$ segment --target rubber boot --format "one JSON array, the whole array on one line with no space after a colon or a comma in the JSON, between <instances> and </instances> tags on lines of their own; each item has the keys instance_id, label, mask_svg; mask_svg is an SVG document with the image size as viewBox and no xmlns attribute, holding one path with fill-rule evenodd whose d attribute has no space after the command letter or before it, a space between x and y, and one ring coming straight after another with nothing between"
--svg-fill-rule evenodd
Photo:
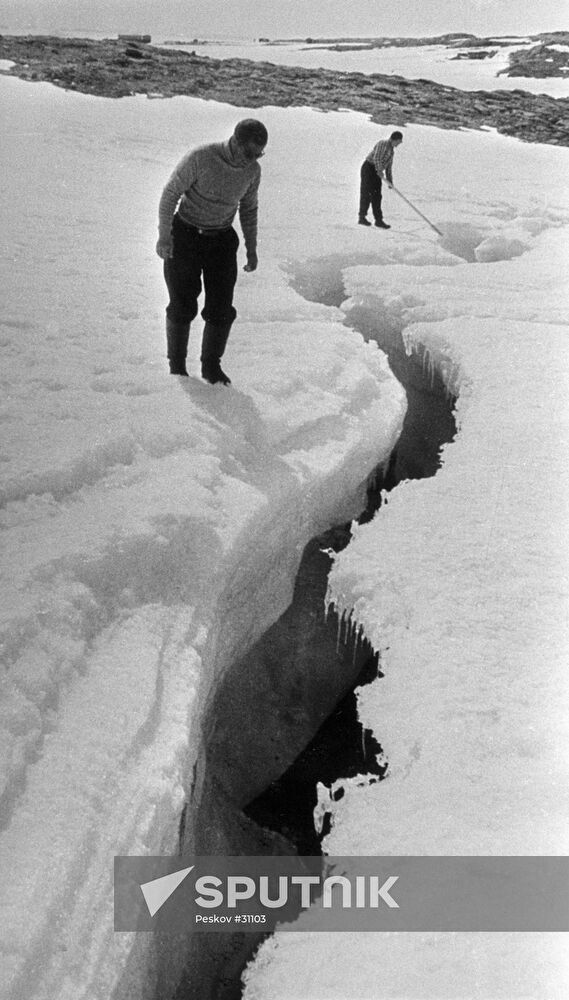
<instances>
[{"instance_id":1,"label":"rubber boot","mask_svg":"<svg viewBox=\"0 0 569 1000\"><path fill-rule=\"evenodd\" d=\"M167 354L170 370L170 374L188 376L186 368L186 362L190 325L189 323L178 323L172 320L167 317L166 322L167 348Z\"/></svg>"},{"instance_id":2,"label":"rubber boot","mask_svg":"<svg viewBox=\"0 0 569 1000\"><path fill-rule=\"evenodd\" d=\"M231 327L231 323L223 325L215 325L210 322L206 321L203 333L201 356L201 369L202 377L211 384L221 383L225 385L231 384L231 380L221 368L220 361L225 349Z\"/></svg>"}]
</instances>

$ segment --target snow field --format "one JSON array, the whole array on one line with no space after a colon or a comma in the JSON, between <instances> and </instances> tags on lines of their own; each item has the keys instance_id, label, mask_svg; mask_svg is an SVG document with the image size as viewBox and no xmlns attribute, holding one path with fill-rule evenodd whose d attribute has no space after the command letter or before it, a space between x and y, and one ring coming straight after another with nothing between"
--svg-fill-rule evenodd
<instances>
[{"instance_id":1,"label":"snow field","mask_svg":"<svg viewBox=\"0 0 569 1000\"><path fill-rule=\"evenodd\" d=\"M328 855L563 854L567 851L567 693L567 514L569 439L567 305L568 231L556 204L539 213L515 203L514 194L499 231L490 237L467 209L464 221L435 219L446 235L441 242L461 253L453 265L402 263L395 250L386 264L347 266L342 273L347 321L371 340L379 329L401 332L409 352L418 351L428 369L438 369L457 402L458 435L443 451L442 468L435 478L400 484L369 524L353 527L353 542L336 557L329 581L329 600L358 626L379 653L383 677L358 692L360 723L373 731L389 763L387 780L371 785L363 778L334 782L345 791L340 801L326 800L334 825L324 844ZM244 976L246 1000L433 998L562 998L568 982L565 934L420 934L334 935L280 933L264 944ZM486 260L488 244L504 253L501 261ZM511 253L516 234L524 236L524 254Z\"/></svg>"},{"instance_id":2,"label":"snow field","mask_svg":"<svg viewBox=\"0 0 569 1000\"><path fill-rule=\"evenodd\" d=\"M157 197L175 162L192 144L224 138L248 111L191 99L107 101L5 78L0 81L5 137L1 153L5 211L0 267L8 294L0 315L4 389L4 552L2 620L6 666L2 692L3 830L0 840L4 997L139 1000L151 979L146 943L112 933L112 858L116 854L175 851L179 816L199 749L201 708L218 675L285 609L303 544L330 524L357 516L365 477L391 450L404 415L404 397L379 351L343 323L422 324L425 339L451 317L470 313L474 356L449 355L457 376L475 378L478 319L483 320L481 393L495 330L506 324L513 338L521 321L524 350L550 369L565 363L557 328L567 316L559 300L567 150L523 145L489 133L450 133L410 126L396 164L396 184L448 234L442 244L392 193L385 196L393 231L382 234L355 226L360 161L383 132L359 115L268 108L255 113L268 124L270 138L261 187L260 271L240 276L236 303L239 315L226 355L233 388L211 388L196 378L201 322L192 331L189 380L166 377L162 328L165 291L154 250ZM520 361L502 399L494 392L486 422L501 421L526 371ZM486 436L477 451L472 437L457 469L458 480L484 465ZM463 488L447 521L470 553ZM330 955L309 944L313 983L322 982ZM494 256L525 248L516 258L475 264L477 250L491 238ZM410 525L419 537L438 509L427 505ZM423 607L414 641L432 628L431 609ZM362 968L371 962L362 938L350 954ZM336 828L356 847L358 834L336 814ZM424 800L401 797L397 807L406 818ZM418 974L411 947L405 965L408 985ZM379 572L366 556L360 568L363 582ZM434 573L436 551L430 549L421 571ZM401 612L389 591L380 598L391 602L396 626ZM322 302L351 298L344 311ZM543 353L543 339L552 331L552 353ZM428 344L435 360L442 349L439 339ZM375 798L364 822L376 823ZM392 538L411 530L398 520ZM527 547L528 575L536 549ZM364 799L349 795L350 809Z\"/></svg>"},{"instance_id":3,"label":"snow field","mask_svg":"<svg viewBox=\"0 0 569 1000\"><path fill-rule=\"evenodd\" d=\"M284 273L269 261L253 292L267 303L259 316L242 295L239 330L227 355L236 387L223 392L194 377L184 381L166 376L163 337L164 289L154 251L157 198L170 168L162 150L164 105L140 100L112 103L5 80L1 88L7 123L4 175L8 198L2 264L9 295L0 318L5 369L3 636L2 747L3 832L1 837L3 997L107 998L115 989L134 941L112 932L112 856L176 851L178 823L201 739L200 710L216 675L287 606L300 554L311 536L362 508L364 479L377 461L387 457L399 432L405 398L379 351L340 324L341 314L303 301L289 289ZM194 132L231 134L236 110L184 102L175 108L176 135L189 116ZM143 956L125 988L138 997L151 973ZM200 339L194 331L191 365L195 372Z\"/></svg>"}]
</instances>

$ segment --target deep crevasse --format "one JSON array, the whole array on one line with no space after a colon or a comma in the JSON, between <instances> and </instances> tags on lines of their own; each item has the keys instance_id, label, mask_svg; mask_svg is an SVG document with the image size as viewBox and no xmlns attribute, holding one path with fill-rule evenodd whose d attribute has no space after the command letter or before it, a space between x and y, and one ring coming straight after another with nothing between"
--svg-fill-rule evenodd
<instances>
[{"instance_id":1,"label":"deep crevasse","mask_svg":"<svg viewBox=\"0 0 569 1000\"><path fill-rule=\"evenodd\" d=\"M357 513L361 479L390 449L402 413L403 397L376 350L341 325L342 313L305 301L288 289L278 261L319 257L322 277L352 263L383 264L370 291L367 271L364 304L373 319L399 326L448 318L450 289L458 289L452 312L462 324L464 287L479 316L535 321L564 322L551 231L525 271L523 261L495 260L539 243L539 233L568 222L562 194L568 150L527 146L492 134L454 133L409 125L397 175L401 187L450 235L445 249L394 200L388 202L393 231L382 235L355 225L358 165L381 131L360 114L318 114L308 109L262 109L272 138L263 167L260 270L238 282L238 319L226 356L234 387L227 394L191 378L185 388L165 376L163 329L164 288L154 250L157 195L178 157L195 141L216 141L229 134L243 110L192 99L107 101L4 78L0 90L5 131L0 157L6 198L1 276L8 294L0 319L7 394L2 458L6 493L2 615L7 669L3 681L1 725L8 825L2 836L3 976L19 976L26 1000L108 997L134 940L112 935L110 858L118 852L167 851L176 840L178 816L201 734L194 722L216 673L285 607L303 543L328 524ZM487 265L464 265L459 255L486 241ZM129 993L140 1000L145 966L142 954ZM199 323L191 337L191 372L197 371ZM328 953L315 978L336 968ZM361 968L376 964L372 949Z\"/></svg>"},{"instance_id":2,"label":"deep crevasse","mask_svg":"<svg viewBox=\"0 0 569 1000\"><path fill-rule=\"evenodd\" d=\"M565 294L566 233L548 233L524 257L492 266L460 265L452 269L365 266L345 269L346 314L373 335L374 324L400 328L408 351L421 354L427 367L438 370L457 400L458 437L443 448L442 467L434 478L401 483L369 524L354 527L352 543L335 557L327 594L340 614L349 615L380 655L382 677L359 691L359 720L376 735L390 764L386 779L378 785L347 779L341 800L326 803L334 825L323 846L329 855L565 854L567 850L566 779L567 705L567 524L569 413L566 402L566 374L569 369L568 327L560 322ZM563 934L425 934L278 934L263 946L245 975L247 1000L366 997L562 998L567 984L566 943ZM293 967L296 993L289 990Z\"/></svg>"}]
</instances>

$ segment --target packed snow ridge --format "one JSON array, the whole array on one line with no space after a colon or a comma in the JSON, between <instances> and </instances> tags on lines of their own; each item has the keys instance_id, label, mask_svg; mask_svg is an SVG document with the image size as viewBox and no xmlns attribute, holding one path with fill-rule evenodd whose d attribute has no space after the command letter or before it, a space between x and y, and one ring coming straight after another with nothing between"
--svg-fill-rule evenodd
<instances>
[{"instance_id":1,"label":"packed snow ridge","mask_svg":"<svg viewBox=\"0 0 569 1000\"><path fill-rule=\"evenodd\" d=\"M247 111L190 99L110 102L2 78L0 88L6 138L1 154L7 205L1 263L8 295L0 317L5 380L3 630L1 900L3 998L128 1000L151 995L154 959L147 937L112 934L112 856L172 853L199 750L203 707L221 675L286 608L302 549L311 536L360 512L367 474L394 448L405 412L405 396L374 341L373 330L386 323L404 333L410 349L426 350L459 395L460 434L434 481L405 486L367 529L359 529L332 577L330 596L357 619L382 656L390 644L387 684L371 686L360 711L387 751L393 778L374 789L355 790L336 805L329 848L336 853L468 852L562 852L559 748L566 736L560 717L561 555L552 538L564 515L566 417L559 376L567 364L564 270L569 214L563 204L567 150L525 146L493 134L449 133L409 126L396 180L455 244L443 244L391 195L389 234L354 226L359 164L380 132L361 115L265 108L271 144L263 165L260 270L239 278L236 324L227 353L231 390L166 376L162 337L164 292L154 246L156 200L172 165L191 143L224 138ZM330 961L331 941L291 934L287 948L266 944L259 970L251 969L247 996L290 996L288 962L338 973L326 996L376 995L362 982L370 965L357 957L371 944L358 938L333 943L352 979ZM311 295L297 294L287 275L303 266ZM323 304L340 271L343 306ZM192 369L197 372L199 325L195 324ZM374 953L388 970L384 944L375 940ZM320 981L298 995L319 997ZM430 824L413 822L428 807Z\"/></svg>"}]
</instances>

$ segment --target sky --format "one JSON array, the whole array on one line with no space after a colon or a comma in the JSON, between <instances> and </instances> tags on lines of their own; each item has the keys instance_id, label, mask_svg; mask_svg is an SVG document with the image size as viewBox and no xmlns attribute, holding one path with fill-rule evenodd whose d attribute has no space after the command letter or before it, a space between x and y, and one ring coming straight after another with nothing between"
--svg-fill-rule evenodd
<instances>
[{"instance_id":1,"label":"sky","mask_svg":"<svg viewBox=\"0 0 569 1000\"><path fill-rule=\"evenodd\" d=\"M0 28L18 27L115 31L145 31L158 34L175 32L183 37L217 37L226 35L236 37L304 37L308 35L428 35L462 30L474 33L532 33L569 27L569 3L565 0L545 0L537 5L529 0L403 0L394 4L375 0L360 0L357 4L348 6L344 0L314 0L309 5L303 0L237 0L229 5L225 0L201 0L190 5L183 0L164 0L158 5L152 0L101 0L95 4L92 0L0 0Z\"/></svg>"}]
</instances>

